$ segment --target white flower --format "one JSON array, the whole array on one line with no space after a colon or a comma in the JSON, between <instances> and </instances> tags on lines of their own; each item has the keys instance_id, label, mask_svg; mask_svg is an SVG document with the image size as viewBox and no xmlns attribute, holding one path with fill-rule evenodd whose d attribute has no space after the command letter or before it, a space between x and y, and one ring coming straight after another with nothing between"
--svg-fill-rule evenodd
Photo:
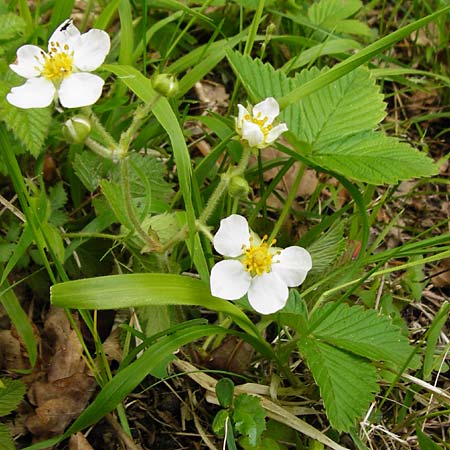
<instances>
[{"instance_id":1,"label":"white flower","mask_svg":"<svg viewBox=\"0 0 450 450\"><path fill-rule=\"evenodd\" d=\"M278 102L272 97L270 97L257 104L252 108L247 109L242 105L238 103L239 114L235 120L236 132L240 135L242 140L247 140L250 147L264 148L272 144L284 132L289 130L284 122L273 127L273 122L280 112Z\"/></svg>"},{"instance_id":2,"label":"white flower","mask_svg":"<svg viewBox=\"0 0 450 450\"><path fill-rule=\"evenodd\" d=\"M110 38L106 32L98 29L93 29L83 34L73 25L71 19L67 19L56 30L50 38L48 45L48 54L35 45L24 45L18 49L16 62L10 65L11 70L28 80L22 86L12 88L10 93L6 97L9 103L20 108L42 108L50 105L58 96L62 106L72 108L90 105L96 102L100 96L104 82L102 78L96 75L89 73L99 67L103 62L110 49Z\"/></svg>"},{"instance_id":3,"label":"white flower","mask_svg":"<svg viewBox=\"0 0 450 450\"><path fill-rule=\"evenodd\" d=\"M249 302L256 311L262 314L271 314L281 309L285 306L289 293L288 287L294 287L299 285L303 282L312 266L311 255L303 247L293 246L283 249L271 247L276 242L267 243L267 237L261 239L250 230L246 219L239 215L234 214L222 220L218 231L214 237L213 243L216 251L226 257L235 258L221 261L214 265L211 272L210 282L212 295L228 300L236 300L247 294Z\"/></svg>"}]
</instances>

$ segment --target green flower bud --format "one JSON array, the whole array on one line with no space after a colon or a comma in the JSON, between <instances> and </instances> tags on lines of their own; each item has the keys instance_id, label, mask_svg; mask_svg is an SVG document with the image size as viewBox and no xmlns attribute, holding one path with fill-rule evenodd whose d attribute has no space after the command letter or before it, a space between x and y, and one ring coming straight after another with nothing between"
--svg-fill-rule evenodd
<instances>
[{"instance_id":1,"label":"green flower bud","mask_svg":"<svg viewBox=\"0 0 450 450\"><path fill-rule=\"evenodd\" d=\"M243 177L239 176L232 177L228 186L228 192L230 196L236 198L240 198L247 197L250 191L250 187L247 181Z\"/></svg>"},{"instance_id":2,"label":"green flower bud","mask_svg":"<svg viewBox=\"0 0 450 450\"><path fill-rule=\"evenodd\" d=\"M171 97L175 96L178 92L179 87L178 82L175 76L171 74L167 74L163 73L164 74L155 74L152 78L152 85L155 90L160 94L166 97Z\"/></svg>"},{"instance_id":3,"label":"green flower bud","mask_svg":"<svg viewBox=\"0 0 450 450\"><path fill-rule=\"evenodd\" d=\"M91 124L89 119L85 116L81 115L77 115L69 119L64 123L63 128L63 133L68 140L73 143L83 143L90 133L91 131Z\"/></svg>"}]
</instances>

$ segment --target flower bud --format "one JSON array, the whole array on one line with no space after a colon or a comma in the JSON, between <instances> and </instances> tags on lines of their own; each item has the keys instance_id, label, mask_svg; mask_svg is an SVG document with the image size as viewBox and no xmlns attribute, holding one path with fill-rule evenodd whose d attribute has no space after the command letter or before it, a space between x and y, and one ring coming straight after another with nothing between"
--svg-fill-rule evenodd
<instances>
[{"instance_id":1,"label":"flower bud","mask_svg":"<svg viewBox=\"0 0 450 450\"><path fill-rule=\"evenodd\" d=\"M177 79L174 75L170 74L162 73L164 74L155 74L152 78L152 85L155 90L160 94L166 97L171 97L175 96L178 92L179 87Z\"/></svg>"},{"instance_id":2,"label":"flower bud","mask_svg":"<svg viewBox=\"0 0 450 450\"><path fill-rule=\"evenodd\" d=\"M91 124L89 119L85 116L81 115L77 115L69 119L64 123L63 128L63 133L70 142L78 144L83 142L87 138L91 131Z\"/></svg>"},{"instance_id":3,"label":"flower bud","mask_svg":"<svg viewBox=\"0 0 450 450\"><path fill-rule=\"evenodd\" d=\"M231 197L236 198L240 198L247 197L250 191L250 187L247 181L243 177L239 176L232 177L228 186L228 192Z\"/></svg>"}]
</instances>

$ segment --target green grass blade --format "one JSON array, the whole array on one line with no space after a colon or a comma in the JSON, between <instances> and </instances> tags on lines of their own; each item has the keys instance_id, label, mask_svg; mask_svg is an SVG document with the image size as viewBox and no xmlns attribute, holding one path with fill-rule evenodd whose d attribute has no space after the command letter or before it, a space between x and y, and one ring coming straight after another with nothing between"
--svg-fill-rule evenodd
<instances>
[{"instance_id":1,"label":"green grass blade","mask_svg":"<svg viewBox=\"0 0 450 450\"><path fill-rule=\"evenodd\" d=\"M195 305L230 315L243 330L260 339L259 334L255 326L241 310L232 303L212 296L208 285L200 280L185 276L170 274L146 273L142 274L117 275L70 281L54 285L51 289L51 300L54 305L62 307L85 309L113 309L134 306L161 305Z\"/></svg>"},{"instance_id":2,"label":"green grass blade","mask_svg":"<svg viewBox=\"0 0 450 450\"><path fill-rule=\"evenodd\" d=\"M95 21L93 25L94 28L98 28L104 30L113 19L120 4L122 0L114 0L109 2L108 2L104 8Z\"/></svg>"},{"instance_id":3,"label":"green grass blade","mask_svg":"<svg viewBox=\"0 0 450 450\"><path fill-rule=\"evenodd\" d=\"M61 23L65 21L66 19L70 18L75 1L73 0L67 1L55 1L53 6L51 20L48 27L48 36L50 37L51 35Z\"/></svg>"},{"instance_id":4,"label":"green grass blade","mask_svg":"<svg viewBox=\"0 0 450 450\"><path fill-rule=\"evenodd\" d=\"M122 0L119 5L119 13L121 30L120 33L120 47L119 62L122 64L132 64L132 58L134 45L133 28L132 15L131 8L130 4L128 0Z\"/></svg>"},{"instance_id":5,"label":"green grass blade","mask_svg":"<svg viewBox=\"0 0 450 450\"><path fill-rule=\"evenodd\" d=\"M282 109L289 105L297 102L302 98L306 96L341 77L352 70L370 60L375 56L410 34L414 31L428 24L450 10L450 5L449 5L425 17L405 26L368 46L349 58L333 67L330 71L323 73L316 78L295 89L278 100L281 108Z\"/></svg>"},{"instance_id":6,"label":"green grass blade","mask_svg":"<svg viewBox=\"0 0 450 450\"><path fill-rule=\"evenodd\" d=\"M0 300L6 312L17 330L17 331L22 339L28 354L31 366L34 367L37 359L37 345L31 324L26 314L22 308L13 290L9 288L8 282L1 285L4 290L0 296Z\"/></svg>"}]
</instances>

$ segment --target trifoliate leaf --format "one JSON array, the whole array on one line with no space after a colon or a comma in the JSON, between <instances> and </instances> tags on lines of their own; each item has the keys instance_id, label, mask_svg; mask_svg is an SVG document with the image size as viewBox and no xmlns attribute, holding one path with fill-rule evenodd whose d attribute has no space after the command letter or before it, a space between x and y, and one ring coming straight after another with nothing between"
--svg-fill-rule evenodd
<instances>
[{"instance_id":1,"label":"trifoliate leaf","mask_svg":"<svg viewBox=\"0 0 450 450\"><path fill-rule=\"evenodd\" d=\"M290 105L281 112L279 119L287 124L289 131L296 137L297 141L303 143L302 152L313 162L327 170L337 172L349 178L373 184L393 183L414 177L429 176L437 173L437 167L430 158L412 148L408 144L374 131L385 115L385 103L377 85L367 69L360 67L304 97L299 103ZM271 65L234 52L228 52L228 57L233 68L242 81L252 101L259 101L270 96L277 98L288 95L293 89L318 77L328 70L327 67L321 71L315 68L303 71L294 78L288 78L284 72L274 69Z\"/></svg>"},{"instance_id":2,"label":"trifoliate leaf","mask_svg":"<svg viewBox=\"0 0 450 450\"><path fill-rule=\"evenodd\" d=\"M399 368L404 365L413 352L413 348L409 345L408 340L401 332L399 328L393 325L389 319L373 310L366 310L359 305L351 306L342 303L336 307L336 303L329 303L314 313L310 319L311 324L318 323L317 327L312 330L314 337L334 346L375 361L385 361ZM410 365L415 366L418 362L417 358L413 358Z\"/></svg>"},{"instance_id":3,"label":"trifoliate leaf","mask_svg":"<svg viewBox=\"0 0 450 450\"><path fill-rule=\"evenodd\" d=\"M320 390L328 417L332 426L340 431L347 431L354 426L356 419L364 415L378 390L376 369L365 359L334 347L324 342L319 341L311 337L300 339L299 346L300 352L306 359L308 365Z\"/></svg>"},{"instance_id":4,"label":"trifoliate leaf","mask_svg":"<svg viewBox=\"0 0 450 450\"><path fill-rule=\"evenodd\" d=\"M0 389L0 417L7 415L15 409L22 400L26 391L26 387L24 383L18 380L13 380L6 378L1 379L3 385Z\"/></svg>"},{"instance_id":5,"label":"trifoliate leaf","mask_svg":"<svg viewBox=\"0 0 450 450\"><path fill-rule=\"evenodd\" d=\"M236 431L240 432L242 435L247 436L251 445L256 446L262 433L266 429L265 418L265 411L260 404L260 400L257 397L245 394L241 394L235 398L233 417Z\"/></svg>"}]
</instances>

